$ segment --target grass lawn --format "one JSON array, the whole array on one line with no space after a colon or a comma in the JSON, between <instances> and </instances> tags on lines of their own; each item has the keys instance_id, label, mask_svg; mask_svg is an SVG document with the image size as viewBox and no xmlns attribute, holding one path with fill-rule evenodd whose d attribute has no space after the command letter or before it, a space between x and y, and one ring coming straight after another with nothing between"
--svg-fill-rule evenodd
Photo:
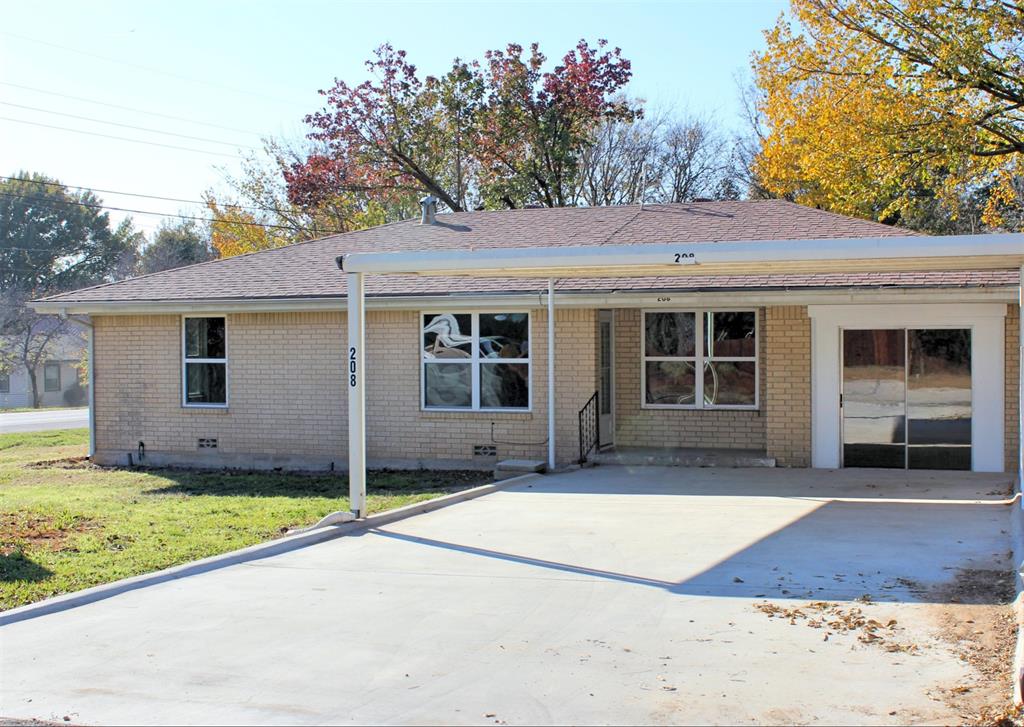
<instances>
[{"instance_id":1,"label":"grass lawn","mask_svg":"<svg viewBox=\"0 0 1024 727\"><path fill-rule=\"evenodd\" d=\"M348 509L347 476L254 472L201 472L94 467L85 460L88 437L87 429L0 435L0 610L251 545L280 535L289 528L310 525L330 511ZM395 508L489 481L487 472L392 472L369 472L367 509L372 513Z\"/></svg>"}]
</instances>

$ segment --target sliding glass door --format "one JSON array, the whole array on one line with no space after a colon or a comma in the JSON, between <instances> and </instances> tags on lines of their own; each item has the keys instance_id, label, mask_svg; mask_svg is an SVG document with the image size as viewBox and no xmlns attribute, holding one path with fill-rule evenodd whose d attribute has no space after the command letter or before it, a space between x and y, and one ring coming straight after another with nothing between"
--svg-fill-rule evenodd
<instances>
[{"instance_id":1,"label":"sliding glass door","mask_svg":"<svg viewBox=\"0 0 1024 727\"><path fill-rule=\"evenodd\" d=\"M843 376L841 406L843 421L843 464L847 467L866 467L969 470L971 466L971 333L969 329L874 329L843 331Z\"/></svg>"}]
</instances>

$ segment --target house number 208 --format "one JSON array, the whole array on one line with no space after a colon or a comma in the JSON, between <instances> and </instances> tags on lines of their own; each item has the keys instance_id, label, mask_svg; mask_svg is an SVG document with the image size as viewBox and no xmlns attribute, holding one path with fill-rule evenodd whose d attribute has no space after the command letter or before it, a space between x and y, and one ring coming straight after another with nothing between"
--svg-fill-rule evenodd
<instances>
[{"instance_id":1,"label":"house number 208","mask_svg":"<svg viewBox=\"0 0 1024 727\"><path fill-rule=\"evenodd\" d=\"M350 347L349 369L350 375L350 386L355 388L357 380L356 347Z\"/></svg>"}]
</instances>

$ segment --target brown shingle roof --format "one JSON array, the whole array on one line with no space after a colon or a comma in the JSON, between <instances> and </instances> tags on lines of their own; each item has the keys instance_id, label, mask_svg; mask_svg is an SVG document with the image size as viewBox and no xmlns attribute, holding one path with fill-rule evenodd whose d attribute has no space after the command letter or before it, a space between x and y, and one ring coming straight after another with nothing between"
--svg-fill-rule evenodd
<instances>
[{"instance_id":1,"label":"brown shingle roof","mask_svg":"<svg viewBox=\"0 0 1024 727\"><path fill-rule=\"evenodd\" d=\"M345 295L345 276L336 268L335 257L346 253L547 246L622 245L682 242L696 244L727 241L901 236L912 233L902 229L813 209L779 200L702 202L689 204L468 212L439 215L435 225L423 225L411 220L306 242L278 249L218 260L58 295L46 300L66 302L170 301L340 297ZM559 281L560 291L656 290L710 289L714 288L978 285L1008 284L1016 272L989 271L954 273L847 274L698 277L682 275L651 278L573 279ZM534 291L539 285L531 280L396 275L367 277L368 295L414 295Z\"/></svg>"}]
</instances>

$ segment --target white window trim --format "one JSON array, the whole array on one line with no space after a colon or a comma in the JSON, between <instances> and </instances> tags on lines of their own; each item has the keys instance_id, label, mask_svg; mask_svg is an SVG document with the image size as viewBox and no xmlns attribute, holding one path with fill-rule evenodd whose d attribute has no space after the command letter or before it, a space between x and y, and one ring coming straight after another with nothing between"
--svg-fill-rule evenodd
<instances>
[{"instance_id":1,"label":"white window trim","mask_svg":"<svg viewBox=\"0 0 1024 727\"><path fill-rule=\"evenodd\" d=\"M515 413L519 414L532 413L534 388L533 379L534 332L533 328L534 316L529 309L504 308L496 310L465 310L443 309L420 310L417 321L418 349L420 376L420 410L425 413L451 412L460 413ZM487 359L479 356L479 316L490 314L527 314L530 358L522 359ZM423 351L423 316L443 314L469 314L471 318L471 357L467 359L449 361L425 358ZM480 406L480 365L489 363L527 364L528 370L528 406L523 408L489 408ZM471 367L471 407L427 407L425 400L425 367L427 363L465 363Z\"/></svg>"},{"instance_id":2,"label":"white window trim","mask_svg":"<svg viewBox=\"0 0 1024 727\"><path fill-rule=\"evenodd\" d=\"M640 409L653 410L754 411L760 410L760 315L758 309L746 307L716 307L714 308L692 308L674 309L658 308L641 310L639 331L640 341ZM704 325L705 313L749 312L754 314L755 352L754 357L731 357L705 356L703 351ZM703 371L706 362L727 362L730 361L755 362L755 399L753 405L707 405L704 400ZM647 313L693 313L695 317L695 349L694 356L680 357L646 356L646 317ZM692 361L696 370L702 373L695 377L695 404L651 404L646 401L646 362L659 361Z\"/></svg>"},{"instance_id":3,"label":"white window trim","mask_svg":"<svg viewBox=\"0 0 1024 727\"><path fill-rule=\"evenodd\" d=\"M1005 334L1006 303L949 303L922 305L902 304L812 305L807 307L811 323L811 467L833 469L840 467L842 440L842 413L838 405L842 379L841 338L843 329L911 328L971 328L972 420L972 470L976 472L1004 472Z\"/></svg>"},{"instance_id":4,"label":"white window trim","mask_svg":"<svg viewBox=\"0 0 1024 727\"><path fill-rule=\"evenodd\" d=\"M228 362L229 355L228 340L228 315L219 313L206 313L193 315L181 316L181 404L183 408L206 409L227 409L230 401L230 382ZM187 350L186 335L186 321L190 319L217 318L224 318L225 334L225 354L223 358L188 358L186 354ZM223 364L225 368L225 403L192 403L187 400L187 363L216 363Z\"/></svg>"}]
</instances>

